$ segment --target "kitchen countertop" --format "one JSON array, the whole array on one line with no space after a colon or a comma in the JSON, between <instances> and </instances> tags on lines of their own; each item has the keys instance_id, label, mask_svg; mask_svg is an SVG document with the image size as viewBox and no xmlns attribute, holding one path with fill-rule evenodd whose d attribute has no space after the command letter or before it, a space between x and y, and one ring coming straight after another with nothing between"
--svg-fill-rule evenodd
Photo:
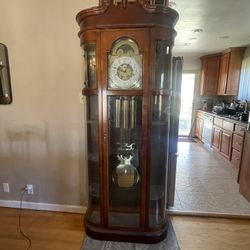
<instances>
[{"instance_id":1,"label":"kitchen countertop","mask_svg":"<svg viewBox=\"0 0 250 250\"><path fill-rule=\"evenodd\" d=\"M224 120L230 121L230 122L241 125L242 126L247 127L248 122L247 121L245 122L237 120L227 117L228 115L229 114L224 114L218 115L214 113L213 113L210 111L197 110L197 112L199 112L209 115L216 117L221 118Z\"/></svg>"}]
</instances>

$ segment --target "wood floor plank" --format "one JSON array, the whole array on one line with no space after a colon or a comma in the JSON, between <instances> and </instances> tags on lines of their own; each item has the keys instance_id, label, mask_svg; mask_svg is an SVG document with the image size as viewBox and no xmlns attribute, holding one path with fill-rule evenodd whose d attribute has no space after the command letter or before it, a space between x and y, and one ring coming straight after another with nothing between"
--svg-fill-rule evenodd
<instances>
[{"instance_id":1,"label":"wood floor plank","mask_svg":"<svg viewBox=\"0 0 250 250\"><path fill-rule=\"evenodd\" d=\"M250 220L229 219L189 217L185 216L172 216L171 218L178 241L182 250L250 250ZM85 234L83 224L83 215L77 214L39 211L23 210L22 225L23 230L32 240L32 246L31 250L80 250ZM19 209L0 208L0 250L25 250L28 244L26 240L21 237L18 228L18 217Z\"/></svg>"},{"instance_id":2,"label":"wood floor plank","mask_svg":"<svg viewBox=\"0 0 250 250\"><path fill-rule=\"evenodd\" d=\"M83 215L66 213L48 212L28 210L23 210L22 221L22 226L23 230L32 240L32 250L75 250L79 250L82 244L83 239L85 235L83 224ZM22 250L27 248L28 242L20 235L18 227L18 221L19 209L14 209L0 208L0 250Z\"/></svg>"}]
</instances>

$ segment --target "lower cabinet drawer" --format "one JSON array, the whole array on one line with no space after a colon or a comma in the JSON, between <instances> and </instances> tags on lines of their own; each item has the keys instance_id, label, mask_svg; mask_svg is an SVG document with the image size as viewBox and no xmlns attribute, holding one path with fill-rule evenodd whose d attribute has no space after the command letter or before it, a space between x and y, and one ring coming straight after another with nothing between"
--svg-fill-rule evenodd
<instances>
[{"instance_id":1,"label":"lower cabinet drawer","mask_svg":"<svg viewBox=\"0 0 250 250\"><path fill-rule=\"evenodd\" d=\"M244 140L242 136L235 134L233 136L233 148L236 149L241 152L243 147L243 140Z\"/></svg>"},{"instance_id":2,"label":"lower cabinet drawer","mask_svg":"<svg viewBox=\"0 0 250 250\"><path fill-rule=\"evenodd\" d=\"M235 127L234 123L223 120L223 126L222 124L223 128L224 129L230 131L234 131L234 125Z\"/></svg>"},{"instance_id":3,"label":"lower cabinet drawer","mask_svg":"<svg viewBox=\"0 0 250 250\"><path fill-rule=\"evenodd\" d=\"M235 126L235 132L240 135L243 136L244 136L244 133L246 130L247 129L246 126L242 126L237 124Z\"/></svg>"},{"instance_id":4,"label":"lower cabinet drawer","mask_svg":"<svg viewBox=\"0 0 250 250\"><path fill-rule=\"evenodd\" d=\"M223 120L221 118L215 117L214 120L214 125L218 127L221 127L222 129Z\"/></svg>"},{"instance_id":5,"label":"lower cabinet drawer","mask_svg":"<svg viewBox=\"0 0 250 250\"><path fill-rule=\"evenodd\" d=\"M241 152L238 151L234 149L232 150L231 163L232 163L234 167L238 168L240 167L241 157Z\"/></svg>"}]
</instances>

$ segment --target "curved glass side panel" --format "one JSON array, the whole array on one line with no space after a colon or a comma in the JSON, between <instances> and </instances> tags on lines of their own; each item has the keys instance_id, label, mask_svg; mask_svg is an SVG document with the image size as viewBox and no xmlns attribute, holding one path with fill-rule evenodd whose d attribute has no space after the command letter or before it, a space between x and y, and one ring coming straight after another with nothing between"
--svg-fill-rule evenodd
<instances>
[{"instance_id":1,"label":"curved glass side panel","mask_svg":"<svg viewBox=\"0 0 250 250\"><path fill-rule=\"evenodd\" d=\"M109 200L108 223L112 226L139 227L140 223L141 185L141 176L141 135L142 113L141 114L142 98L139 96L108 96L109 114L108 113L109 124L109 156L108 161L109 173Z\"/></svg>"},{"instance_id":2,"label":"curved glass side panel","mask_svg":"<svg viewBox=\"0 0 250 250\"><path fill-rule=\"evenodd\" d=\"M84 84L84 88L94 88L97 86L96 83L96 45L94 44L86 44L83 46L84 52L84 73L84 77L85 79Z\"/></svg>"},{"instance_id":3,"label":"curved glass side panel","mask_svg":"<svg viewBox=\"0 0 250 250\"><path fill-rule=\"evenodd\" d=\"M171 53L170 48L164 41L157 41L155 48L156 61L155 68L155 75L154 92L151 98L151 121L150 144L150 189L149 212L149 227L159 227L166 222L166 217L165 213L166 205L166 185L167 178L166 178L168 166L168 154L169 132L170 99L171 61Z\"/></svg>"},{"instance_id":4,"label":"curved glass side panel","mask_svg":"<svg viewBox=\"0 0 250 250\"><path fill-rule=\"evenodd\" d=\"M155 47L156 62L155 63L155 76L154 89L165 89L170 87L171 75L171 49L169 45L165 42L161 41L157 41Z\"/></svg>"},{"instance_id":5,"label":"curved glass side panel","mask_svg":"<svg viewBox=\"0 0 250 250\"><path fill-rule=\"evenodd\" d=\"M97 94L92 96L87 96L86 100L87 102L87 130L88 138L87 136L88 156L88 170L89 192L88 213L87 217L90 222L95 223L100 223L100 182L99 171L100 173L99 166L99 133L98 110L98 98Z\"/></svg>"}]
</instances>

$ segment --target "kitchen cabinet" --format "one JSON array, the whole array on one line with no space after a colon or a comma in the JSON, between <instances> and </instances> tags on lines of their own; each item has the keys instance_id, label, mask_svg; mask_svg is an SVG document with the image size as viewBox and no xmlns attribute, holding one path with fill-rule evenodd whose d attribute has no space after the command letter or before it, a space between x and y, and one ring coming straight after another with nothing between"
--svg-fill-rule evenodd
<instances>
[{"instance_id":1,"label":"kitchen cabinet","mask_svg":"<svg viewBox=\"0 0 250 250\"><path fill-rule=\"evenodd\" d=\"M249 155L250 149L250 132L246 132L244 143L244 146L242 156L241 168L240 173L239 184L240 188L239 189L241 194L250 202L250 153Z\"/></svg>"},{"instance_id":2,"label":"kitchen cabinet","mask_svg":"<svg viewBox=\"0 0 250 250\"><path fill-rule=\"evenodd\" d=\"M212 148L220 154L232 164L235 168L240 169L241 157L243 149L244 135L246 130L247 124L228 119L215 115L201 111L197 111L196 116L195 136L205 143L204 137L204 133L206 117L212 117L212 136L211 144Z\"/></svg>"},{"instance_id":3,"label":"kitchen cabinet","mask_svg":"<svg viewBox=\"0 0 250 250\"><path fill-rule=\"evenodd\" d=\"M231 162L234 167L238 169L240 168L242 152L243 150L244 136L244 132L246 129L246 125L244 126L242 126L238 124L236 124L235 129L233 136L232 149L232 153Z\"/></svg>"},{"instance_id":4,"label":"kitchen cabinet","mask_svg":"<svg viewBox=\"0 0 250 250\"><path fill-rule=\"evenodd\" d=\"M240 47L238 48L231 48L223 52L222 53L220 60L220 64L219 77L218 82L217 95L237 95L238 91L240 75L242 61L245 49L244 47Z\"/></svg>"},{"instance_id":5,"label":"kitchen cabinet","mask_svg":"<svg viewBox=\"0 0 250 250\"><path fill-rule=\"evenodd\" d=\"M241 160L241 153L235 149L233 147L232 151L231 162L234 167L238 169L239 169Z\"/></svg>"},{"instance_id":6,"label":"kitchen cabinet","mask_svg":"<svg viewBox=\"0 0 250 250\"><path fill-rule=\"evenodd\" d=\"M227 82L228 70L230 55L231 54L227 53L221 56L220 65L219 78L218 83L217 94L220 95L224 95L226 91Z\"/></svg>"},{"instance_id":7,"label":"kitchen cabinet","mask_svg":"<svg viewBox=\"0 0 250 250\"><path fill-rule=\"evenodd\" d=\"M212 137L212 147L228 160L232 159L231 158L232 147L233 133L234 127L234 123L223 119L218 117L215 117L214 119L214 123Z\"/></svg>"},{"instance_id":8,"label":"kitchen cabinet","mask_svg":"<svg viewBox=\"0 0 250 250\"><path fill-rule=\"evenodd\" d=\"M221 128L219 128L215 126L213 126L212 135L212 146L215 150L220 151L221 141L221 130L222 132Z\"/></svg>"},{"instance_id":9,"label":"kitchen cabinet","mask_svg":"<svg viewBox=\"0 0 250 250\"><path fill-rule=\"evenodd\" d=\"M242 136L235 134L233 136L233 148L239 151L240 152L242 151L243 143L243 136Z\"/></svg>"},{"instance_id":10,"label":"kitchen cabinet","mask_svg":"<svg viewBox=\"0 0 250 250\"><path fill-rule=\"evenodd\" d=\"M212 55L201 57L202 66L201 71L200 91L200 95L216 95L217 91L218 79L219 73L220 59L220 55L218 54L216 55Z\"/></svg>"},{"instance_id":11,"label":"kitchen cabinet","mask_svg":"<svg viewBox=\"0 0 250 250\"><path fill-rule=\"evenodd\" d=\"M204 96L215 95L237 95L238 91L240 75L241 66L244 53L246 47L236 47L234 48L230 48L220 53L216 54L206 55L200 58L202 64L201 68L200 91L200 95L206 95Z\"/></svg>"},{"instance_id":12,"label":"kitchen cabinet","mask_svg":"<svg viewBox=\"0 0 250 250\"><path fill-rule=\"evenodd\" d=\"M233 133L228 131L222 130L221 133L220 151L220 152L223 156L229 160L231 156L231 151L232 139Z\"/></svg>"}]
</instances>

